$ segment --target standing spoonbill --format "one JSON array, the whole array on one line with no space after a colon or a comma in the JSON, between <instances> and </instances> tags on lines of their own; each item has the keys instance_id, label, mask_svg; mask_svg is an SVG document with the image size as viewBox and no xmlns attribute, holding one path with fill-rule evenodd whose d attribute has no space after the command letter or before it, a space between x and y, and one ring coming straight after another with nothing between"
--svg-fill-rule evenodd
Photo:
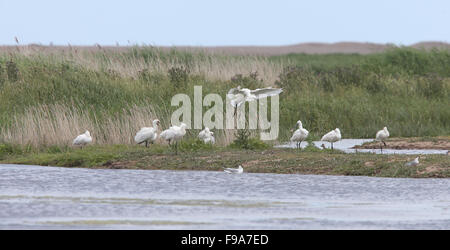
<instances>
[{"instance_id":1,"label":"standing spoonbill","mask_svg":"<svg viewBox=\"0 0 450 250\"><path fill-rule=\"evenodd\" d=\"M247 88L242 88L239 86L236 88L231 88L227 94L227 98L230 100L230 104L233 106L234 110L234 116L236 116L236 111L239 106L246 102L252 101L263 98L280 94L282 91L282 89L274 88L270 87L266 88L251 90Z\"/></svg>"},{"instance_id":2,"label":"standing spoonbill","mask_svg":"<svg viewBox=\"0 0 450 250\"><path fill-rule=\"evenodd\" d=\"M73 141L73 145L77 145L81 146L81 148L86 145L92 142L92 138L89 131L85 130L87 131L83 134L77 136Z\"/></svg>"},{"instance_id":3,"label":"standing spoonbill","mask_svg":"<svg viewBox=\"0 0 450 250\"><path fill-rule=\"evenodd\" d=\"M333 143L338 141L341 140L341 133L339 129L340 128L336 128L336 129L331 131L324 135L321 139L321 141L326 141L331 143L331 149L333 149Z\"/></svg>"},{"instance_id":4,"label":"standing spoonbill","mask_svg":"<svg viewBox=\"0 0 450 250\"><path fill-rule=\"evenodd\" d=\"M243 173L243 169L241 165L239 165L238 168L226 168L225 167L224 172L229 173L241 174Z\"/></svg>"},{"instance_id":5,"label":"standing spoonbill","mask_svg":"<svg viewBox=\"0 0 450 250\"><path fill-rule=\"evenodd\" d=\"M208 127L205 127L205 129L201 131L198 135L198 138L204 142L205 143L209 143L214 144L215 142L214 133L210 131Z\"/></svg>"},{"instance_id":6,"label":"standing spoonbill","mask_svg":"<svg viewBox=\"0 0 450 250\"><path fill-rule=\"evenodd\" d=\"M178 141L182 139L186 133L186 130L187 126L185 123L181 123L180 126L173 126L168 129L164 130L160 135L160 137L169 142L169 144L170 146L172 142L175 142L176 153L177 155Z\"/></svg>"},{"instance_id":7,"label":"standing spoonbill","mask_svg":"<svg viewBox=\"0 0 450 250\"><path fill-rule=\"evenodd\" d=\"M301 142L305 140L308 137L309 131L303 128L302 123L299 119L297 122L298 128L293 134L290 140L293 142L296 142L296 147L301 149Z\"/></svg>"},{"instance_id":8,"label":"standing spoonbill","mask_svg":"<svg viewBox=\"0 0 450 250\"><path fill-rule=\"evenodd\" d=\"M148 146L149 141L152 145L157 138L157 130L160 123L161 122L157 119L156 119L154 120L153 121L153 127L144 127L139 130L136 134L134 138L136 143L139 144L141 144L145 142L145 147L149 147Z\"/></svg>"},{"instance_id":9,"label":"standing spoonbill","mask_svg":"<svg viewBox=\"0 0 450 250\"><path fill-rule=\"evenodd\" d=\"M379 130L376 134L376 139L374 140L379 141L380 141L380 145L381 153L383 147L381 143L383 143L385 147L386 146L385 139L387 139L390 135L388 130L387 127L384 127L383 130Z\"/></svg>"}]
</instances>

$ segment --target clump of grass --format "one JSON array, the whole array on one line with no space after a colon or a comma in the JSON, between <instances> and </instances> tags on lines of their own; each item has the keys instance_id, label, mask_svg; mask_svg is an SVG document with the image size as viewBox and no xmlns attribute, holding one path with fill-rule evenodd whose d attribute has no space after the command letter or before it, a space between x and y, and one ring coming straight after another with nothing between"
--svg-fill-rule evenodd
<instances>
[{"instance_id":1,"label":"clump of grass","mask_svg":"<svg viewBox=\"0 0 450 250\"><path fill-rule=\"evenodd\" d=\"M187 138L189 139L182 140L179 144L179 148L181 151L188 152L193 152L201 150L211 150L215 148L214 144L206 143L196 138Z\"/></svg>"},{"instance_id":2,"label":"clump of grass","mask_svg":"<svg viewBox=\"0 0 450 250\"><path fill-rule=\"evenodd\" d=\"M186 87L188 80L190 71L187 67L181 66L179 67L173 67L168 70L168 74L171 82L176 88L186 88Z\"/></svg>"},{"instance_id":3,"label":"clump of grass","mask_svg":"<svg viewBox=\"0 0 450 250\"><path fill-rule=\"evenodd\" d=\"M259 139L254 137L252 137L250 130L246 129L238 129L235 133L235 139L230 145L231 148L248 149L252 150L257 149L264 149L269 148L269 145L265 143Z\"/></svg>"},{"instance_id":4,"label":"clump of grass","mask_svg":"<svg viewBox=\"0 0 450 250\"><path fill-rule=\"evenodd\" d=\"M21 146L8 143L3 143L1 144L0 145L0 160L2 160L11 155L17 156L18 155L22 155L27 152L29 151L29 147L22 148L24 147Z\"/></svg>"},{"instance_id":5,"label":"clump of grass","mask_svg":"<svg viewBox=\"0 0 450 250\"><path fill-rule=\"evenodd\" d=\"M18 80L18 75L19 71L15 62L11 60L6 63L6 70L8 78L9 81L14 82Z\"/></svg>"}]
</instances>

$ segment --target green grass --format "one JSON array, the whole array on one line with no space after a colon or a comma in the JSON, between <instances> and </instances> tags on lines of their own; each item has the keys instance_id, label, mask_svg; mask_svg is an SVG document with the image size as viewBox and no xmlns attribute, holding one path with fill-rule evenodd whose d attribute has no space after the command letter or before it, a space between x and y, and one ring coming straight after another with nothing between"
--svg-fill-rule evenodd
<instances>
[{"instance_id":1,"label":"green grass","mask_svg":"<svg viewBox=\"0 0 450 250\"><path fill-rule=\"evenodd\" d=\"M320 150L310 147L304 150L288 149L266 149L250 150L236 149L229 147L192 147L186 144L180 147L178 154L175 154L174 149L164 145L153 145L148 148L140 146L115 145L111 146L91 146L81 149L69 149L65 151L49 153L44 151L40 152L23 152L5 156L0 163L26 164L71 167L124 169L190 170L221 171L227 167L244 166L245 172L262 173L346 175L359 176L419 178L432 177L450 177L450 158L445 155L430 155L422 156L418 167L407 167L403 165L415 157L407 155L380 155L365 153L347 154L337 150Z\"/></svg>"},{"instance_id":2,"label":"green grass","mask_svg":"<svg viewBox=\"0 0 450 250\"><path fill-rule=\"evenodd\" d=\"M406 48L395 48L382 53L368 55L346 54L314 55L295 54L272 57L256 57L213 55L175 51L164 52L150 47L134 47L127 50L115 51L104 50L66 54L37 52L31 55L20 53L0 54L0 135L18 126L15 121L27 115L27 110L40 105L62 105L76 112L84 112L100 128L110 117L120 117L130 112L132 106L155 108L156 115L169 127L170 113L177 108L170 106L170 99L177 93L185 93L193 97L193 85L203 85L203 94L218 93L224 97L228 89L237 85L254 88L269 85L283 87L285 91L280 95L280 141L288 140L291 134L290 130L299 118L310 132L311 138L317 138L338 126L345 138L371 138L382 127L387 126L394 137L412 137L450 135L450 52L445 50L428 51ZM267 72L257 72L233 71L234 77L215 79L193 69L211 61L219 63L236 62L253 62L257 71L262 63L268 61L285 69L277 73L273 68L266 70L279 74L277 82L269 82L263 77ZM141 63L173 63L168 71L149 68L128 72L125 66ZM102 131L99 136L107 136L108 131ZM188 135L192 138L197 134L193 132ZM118 65L126 65L122 68L114 69ZM224 65L224 71L231 70ZM28 124L32 131L34 125Z\"/></svg>"}]
</instances>

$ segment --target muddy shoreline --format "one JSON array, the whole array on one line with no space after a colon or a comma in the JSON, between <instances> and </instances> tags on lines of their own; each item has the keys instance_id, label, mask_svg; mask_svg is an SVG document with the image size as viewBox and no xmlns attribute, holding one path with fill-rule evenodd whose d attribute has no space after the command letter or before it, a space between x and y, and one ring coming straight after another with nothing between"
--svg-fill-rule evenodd
<instances>
[{"instance_id":1,"label":"muddy shoreline","mask_svg":"<svg viewBox=\"0 0 450 250\"><path fill-rule=\"evenodd\" d=\"M382 145L384 149L403 149L407 150L422 149L448 150L450 150L450 137L438 137L434 138L426 139L422 138L394 138L386 140L386 146ZM369 142L362 145L358 145L353 147L355 149L379 149L382 142L374 141L373 142Z\"/></svg>"}]
</instances>

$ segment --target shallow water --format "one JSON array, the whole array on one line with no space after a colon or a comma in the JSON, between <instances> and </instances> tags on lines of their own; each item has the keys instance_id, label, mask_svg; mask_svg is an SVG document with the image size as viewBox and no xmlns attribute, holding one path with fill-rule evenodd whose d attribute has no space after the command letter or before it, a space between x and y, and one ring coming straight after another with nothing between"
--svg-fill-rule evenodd
<instances>
[{"instance_id":1,"label":"shallow water","mask_svg":"<svg viewBox=\"0 0 450 250\"><path fill-rule=\"evenodd\" d=\"M450 229L450 179L404 179L338 176L259 174L246 173L239 175L202 171L172 171L89 169L46 167L18 165L0 165L0 229Z\"/></svg>"},{"instance_id":2,"label":"shallow water","mask_svg":"<svg viewBox=\"0 0 450 250\"><path fill-rule=\"evenodd\" d=\"M353 147L357 145L361 145L364 143L373 141L373 139L342 139L342 140L333 144L333 148L343 151L347 153L356 153L358 152L382 154L412 154L410 155L419 154L447 154L447 150L425 149L383 149L382 153L380 149L354 149ZM322 141L313 141L314 146L318 148L322 148L321 145L324 144L326 148L331 148L331 143ZM276 146L276 147L281 148L295 148L297 144L290 142L285 144ZM305 148L308 144L307 142L303 142L300 148Z\"/></svg>"}]
</instances>

